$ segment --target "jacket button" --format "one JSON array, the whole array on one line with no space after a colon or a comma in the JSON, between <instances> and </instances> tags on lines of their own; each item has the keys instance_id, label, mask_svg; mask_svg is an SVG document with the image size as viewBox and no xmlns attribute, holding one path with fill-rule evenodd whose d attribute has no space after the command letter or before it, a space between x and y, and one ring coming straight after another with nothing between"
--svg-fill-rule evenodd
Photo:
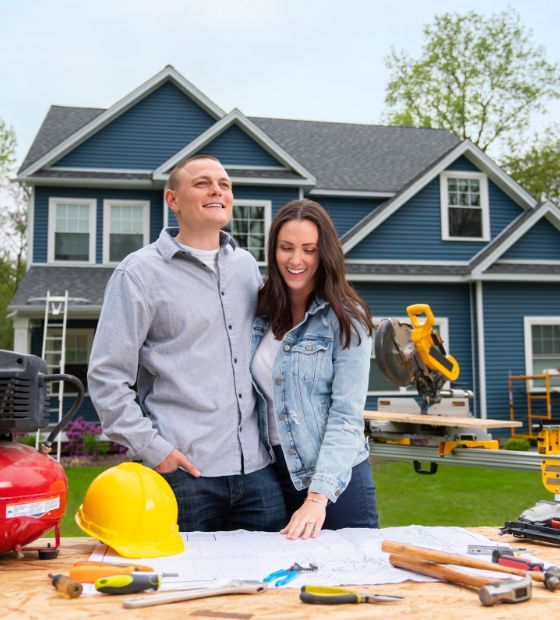
<instances>
[{"instance_id":1,"label":"jacket button","mask_svg":"<svg viewBox=\"0 0 560 620\"><path fill-rule=\"evenodd\" d=\"M275 384L277 385L281 385L282 382L280 377L277 377L275 380Z\"/></svg>"},{"instance_id":2,"label":"jacket button","mask_svg":"<svg viewBox=\"0 0 560 620\"><path fill-rule=\"evenodd\" d=\"M295 455L296 453L296 451L295 450L290 448L289 450L288 448L288 454L291 455Z\"/></svg>"},{"instance_id":3,"label":"jacket button","mask_svg":"<svg viewBox=\"0 0 560 620\"><path fill-rule=\"evenodd\" d=\"M279 420L284 421L286 419L286 415L285 414L281 414L277 417L279 417Z\"/></svg>"},{"instance_id":4,"label":"jacket button","mask_svg":"<svg viewBox=\"0 0 560 620\"><path fill-rule=\"evenodd\" d=\"M340 496L340 492L338 489L335 493L335 495L336 497Z\"/></svg>"},{"instance_id":5,"label":"jacket button","mask_svg":"<svg viewBox=\"0 0 560 620\"><path fill-rule=\"evenodd\" d=\"M307 351L311 351L312 350L312 346L310 345L306 345L306 347L305 347Z\"/></svg>"},{"instance_id":6,"label":"jacket button","mask_svg":"<svg viewBox=\"0 0 560 620\"><path fill-rule=\"evenodd\" d=\"M284 351L288 352L289 350L290 352L290 347L289 345L285 345L284 347Z\"/></svg>"}]
</instances>

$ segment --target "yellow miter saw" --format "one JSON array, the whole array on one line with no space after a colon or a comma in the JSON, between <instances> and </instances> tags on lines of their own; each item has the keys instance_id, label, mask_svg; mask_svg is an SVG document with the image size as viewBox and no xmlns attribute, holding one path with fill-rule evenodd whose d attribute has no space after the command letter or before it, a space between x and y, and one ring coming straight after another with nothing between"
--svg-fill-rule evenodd
<instances>
[{"instance_id":1,"label":"yellow miter saw","mask_svg":"<svg viewBox=\"0 0 560 620\"><path fill-rule=\"evenodd\" d=\"M460 372L459 365L455 358L446 353L441 336L435 329L435 319L429 304L413 304L406 309L410 322L396 319L382 319L377 325L374 343L375 356L379 369L392 385L400 389L408 388L403 395L378 398L377 411L366 411L364 415L369 435L374 441L420 446L437 446L439 456L448 456L456 447L469 447L499 449L499 444L486 430L491 427L509 427L512 423L508 421L482 420L471 415L469 403L473 398L473 391L452 388L450 384L458 379ZM437 467L433 462L430 472L421 471L415 461L415 469L421 473L435 473ZM416 386L417 396L413 393Z\"/></svg>"},{"instance_id":2,"label":"yellow miter saw","mask_svg":"<svg viewBox=\"0 0 560 620\"><path fill-rule=\"evenodd\" d=\"M380 369L388 380L396 387L407 387L414 383L423 401L421 413L427 414L430 405L439 403L442 398L442 388L447 381L454 381L459 377L460 369L456 360L445 352L441 336L434 330L435 320L430 306L426 304L415 304L407 307L407 312L412 324L393 319L383 319L378 324L374 343L376 359ZM472 393L463 393L464 397L472 397Z\"/></svg>"}]
</instances>

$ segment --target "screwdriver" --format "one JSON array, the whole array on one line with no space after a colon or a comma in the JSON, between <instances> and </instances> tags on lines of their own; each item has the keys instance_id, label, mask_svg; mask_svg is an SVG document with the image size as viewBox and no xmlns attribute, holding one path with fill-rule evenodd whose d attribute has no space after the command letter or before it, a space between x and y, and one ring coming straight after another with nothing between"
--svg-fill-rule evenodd
<instances>
[{"instance_id":1,"label":"screwdriver","mask_svg":"<svg viewBox=\"0 0 560 620\"><path fill-rule=\"evenodd\" d=\"M94 583L97 579L114 575L120 575L141 572L155 572L153 568L141 565L127 564L117 564L101 562L97 563L94 562L90 563L80 563L71 567L69 573L71 578L82 583ZM178 576L178 573L166 573L165 576Z\"/></svg>"},{"instance_id":2,"label":"screwdriver","mask_svg":"<svg viewBox=\"0 0 560 620\"><path fill-rule=\"evenodd\" d=\"M544 572L544 563L540 562L534 562L526 558L515 556L510 553L505 553L498 550L495 550L492 555L492 561L497 564L514 568L518 568L522 570Z\"/></svg>"},{"instance_id":3,"label":"screwdriver","mask_svg":"<svg viewBox=\"0 0 560 620\"><path fill-rule=\"evenodd\" d=\"M83 591L82 584L62 574L55 574L49 573L48 575L52 580L52 584L55 589L62 593L65 598L78 598Z\"/></svg>"},{"instance_id":4,"label":"screwdriver","mask_svg":"<svg viewBox=\"0 0 560 620\"><path fill-rule=\"evenodd\" d=\"M97 591L108 594L129 594L141 592L147 590L158 590L161 585L161 575L154 573L138 572L140 573L132 573L115 575L99 578L95 580L95 587Z\"/></svg>"}]
</instances>

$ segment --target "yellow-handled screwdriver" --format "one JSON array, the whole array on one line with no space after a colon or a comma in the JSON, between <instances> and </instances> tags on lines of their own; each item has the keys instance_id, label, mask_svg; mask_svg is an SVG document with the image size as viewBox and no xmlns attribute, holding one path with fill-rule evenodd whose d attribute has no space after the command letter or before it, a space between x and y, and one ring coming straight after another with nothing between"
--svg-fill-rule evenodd
<instances>
[{"instance_id":1,"label":"yellow-handled screwdriver","mask_svg":"<svg viewBox=\"0 0 560 620\"><path fill-rule=\"evenodd\" d=\"M378 594L363 594L355 591L337 587L319 586L304 586L301 588L300 599L303 603L332 605L337 604L377 603L378 602L394 602L402 600L404 597Z\"/></svg>"},{"instance_id":2,"label":"yellow-handled screwdriver","mask_svg":"<svg viewBox=\"0 0 560 620\"><path fill-rule=\"evenodd\" d=\"M148 590L158 590L161 585L161 575L154 573L138 572L140 573L133 573L109 576L96 579L95 583L95 587L97 591L108 594L129 594L136 593Z\"/></svg>"}]
</instances>

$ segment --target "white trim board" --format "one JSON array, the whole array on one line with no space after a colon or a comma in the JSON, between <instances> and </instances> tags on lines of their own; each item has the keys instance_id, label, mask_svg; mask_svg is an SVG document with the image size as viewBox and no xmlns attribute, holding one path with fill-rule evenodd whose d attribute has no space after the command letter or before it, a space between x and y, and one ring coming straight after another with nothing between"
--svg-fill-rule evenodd
<instances>
[{"instance_id":1,"label":"white trim board","mask_svg":"<svg viewBox=\"0 0 560 620\"><path fill-rule=\"evenodd\" d=\"M24 178L49 165L53 162L61 158L108 124L167 81L171 81L215 119L223 118L225 112L215 104L170 65L166 67L134 90L56 146L21 172L19 177Z\"/></svg>"}]
</instances>

